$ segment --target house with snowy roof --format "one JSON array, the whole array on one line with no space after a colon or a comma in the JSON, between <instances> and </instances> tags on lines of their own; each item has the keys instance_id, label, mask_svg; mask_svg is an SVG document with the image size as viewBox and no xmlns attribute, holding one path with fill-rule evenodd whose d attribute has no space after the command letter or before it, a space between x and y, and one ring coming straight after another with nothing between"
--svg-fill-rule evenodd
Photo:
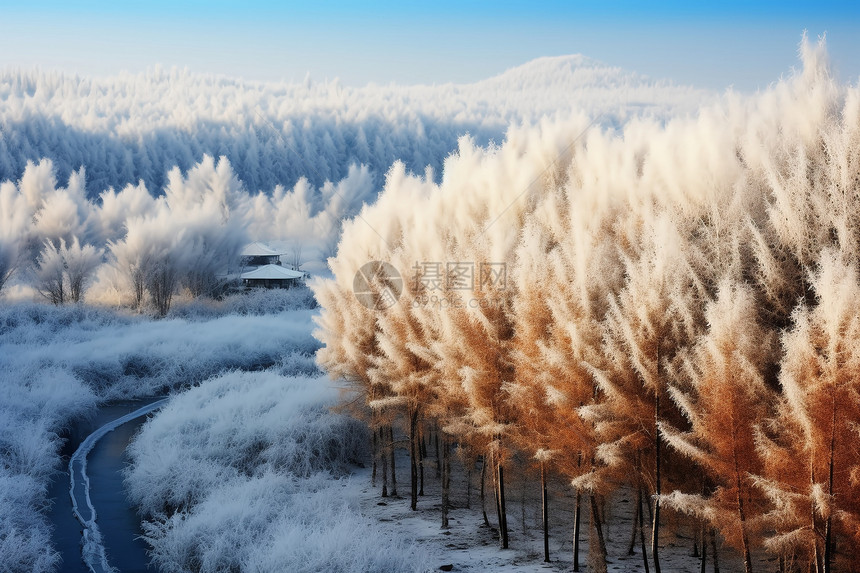
<instances>
[{"instance_id":1,"label":"house with snowy roof","mask_svg":"<svg viewBox=\"0 0 860 573\"><path fill-rule=\"evenodd\" d=\"M283 254L260 242L254 242L245 246L240 252L241 262L243 267L258 267L271 264L280 265L280 256Z\"/></svg>"},{"instance_id":2,"label":"house with snowy roof","mask_svg":"<svg viewBox=\"0 0 860 573\"><path fill-rule=\"evenodd\" d=\"M243 285L250 288L256 287L269 288L289 288L296 285L300 281L304 280L306 275L303 271L285 268L281 265L280 256L283 254L260 242L253 242L243 248L240 254L243 271L240 276Z\"/></svg>"}]
</instances>

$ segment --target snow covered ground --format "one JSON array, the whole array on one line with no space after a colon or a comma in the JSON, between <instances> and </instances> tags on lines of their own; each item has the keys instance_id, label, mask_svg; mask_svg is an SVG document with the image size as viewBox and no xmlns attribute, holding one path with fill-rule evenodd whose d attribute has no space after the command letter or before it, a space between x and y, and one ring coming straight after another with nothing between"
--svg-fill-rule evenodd
<instances>
[{"instance_id":1,"label":"snow covered ground","mask_svg":"<svg viewBox=\"0 0 860 573\"><path fill-rule=\"evenodd\" d=\"M361 511L360 478L349 478L349 470L367 455L368 433L357 420L328 411L338 400L339 392L325 377L284 377L275 372L227 373L175 397L145 425L129 449L133 462L126 477L130 495L147 517L144 529L156 565L165 572L194 570L293 571L423 571L428 567L422 547L407 534L393 534Z\"/></svg>"},{"instance_id":2,"label":"snow covered ground","mask_svg":"<svg viewBox=\"0 0 860 573\"><path fill-rule=\"evenodd\" d=\"M380 482L372 486L366 430L358 423L329 409L338 401L339 392L325 376L282 376L275 372L227 373L172 398L168 405L148 421L129 449L133 462L125 478L132 497L148 519L144 526L157 566L164 571L206 570L277 571L433 571L451 565L453 571L572 571L573 500L570 489L557 480L550 483L550 563L544 563L538 476L535 472L523 472L528 478L508 483L508 519L511 532L511 549L500 550L491 499L487 500L490 528L483 523L479 493L480 466L473 468L471 482L462 464L454 463L450 530L441 529L441 488L432 454L426 459L424 494L415 513L409 509L407 452L398 451L399 496L380 497ZM627 555L633 514L633 496L621 496L603 505L610 525L606 529L610 572L645 571L638 545L633 555ZM693 529L681 521L681 527L664 527L661 560L664 572L699 571L700 560L692 555ZM589 520L583 504L580 569L589 572ZM719 557L724 571L740 566L736 554L721 546Z\"/></svg>"},{"instance_id":3,"label":"snow covered ground","mask_svg":"<svg viewBox=\"0 0 860 573\"><path fill-rule=\"evenodd\" d=\"M51 541L51 529L46 517L50 479L61 467L60 451L65 431L76 420L91 415L99 403L118 398L155 395L174 388L188 387L226 370L271 367L292 373L315 371L312 355L318 345L310 336L310 318L314 311L307 308L308 298L297 291L231 299L213 305L198 304L176 309L175 317L159 321L123 312L82 306L57 307L40 304L17 304L0 306L0 571L53 571L60 563Z\"/></svg>"},{"instance_id":4,"label":"snow covered ground","mask_svg":"<svg viewBox=\"0 0 860 573\"><path fill-rule=\"evenodd\" d=\"M572 568L572 493L563 483L551 482L551 564L543 564L538 481L534 472L508 484L508 518L511 529L511 550L500 550L494 530L483 525L479 496L479 467L473 468L470 488L462 465L453 464L451 530L441 530L440 486L432 453L425 467L425 492L415 513L409 510L407 454L398 452L399 497L381 498L379 484L371 485L367 434L362 424L329 409L343 397L339 388L316 370L312 354L317 344L311 337L313 310L299 308L295 293L269 293L212 304L189 305L175 309L172 317L162 321L84 306L59 308L42 305L12 305L0 309L0 415L0 485L0 569L15 571L52 571L59 565L45 513L47 483L59 468L62 431L74 419L90 414L103 400L154 394L168 388L186 388L149 422L132 446L127 488L147 517L146 531L157 564L163 571L224 569L235 565L246 571L431 571L448 564L458 571L567 571ZM616 499L606 506L616 516L607 532L612 571L642 571L640 554L625 556L633 510L631 500ZM698 571L698 561L691 557L692 539L664 539L664 571ZM584 517L580 563L588 571L588 520ZM731 569L729 554L721 552L724 567ZM496 521L487 501L491 526Z\"/></svg>"}]
</instances>

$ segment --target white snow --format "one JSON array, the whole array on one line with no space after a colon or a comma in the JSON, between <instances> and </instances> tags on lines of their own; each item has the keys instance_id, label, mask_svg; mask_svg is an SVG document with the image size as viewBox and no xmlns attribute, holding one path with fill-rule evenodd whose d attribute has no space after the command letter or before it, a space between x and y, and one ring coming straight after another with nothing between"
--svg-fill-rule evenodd
<instances>
[{"instance_id":1,"label":"white snow","mask_svg":"<svg viewBox=\"0 0 860 573\"><path fill-rule=\"evenodd\" d=\"M97 403L116 398L155 395L169 388L188 387L227 369L270 367L285 373L316 372L312 355L318 344L309 336L313 311L303 308L313 301L297 289L289 291L268 291L228 299L216 304L199 302L175 308L175 318L159 321L126 313L83 306L56 307L42 304L0 305L0 571L53 571L59 564L59 556L52 547L50 526L46 518L48 484L61 464L59 452L63 442L62 432L74 421L94 413Z\"/></svg>"}]
</instances>

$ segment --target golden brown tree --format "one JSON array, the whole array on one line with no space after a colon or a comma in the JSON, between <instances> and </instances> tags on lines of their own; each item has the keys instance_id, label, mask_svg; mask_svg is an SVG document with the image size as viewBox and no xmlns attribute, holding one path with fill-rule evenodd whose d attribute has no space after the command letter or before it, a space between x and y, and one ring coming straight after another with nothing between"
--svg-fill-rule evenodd
<instances>
[{"instance_id":1,"label":"golden brown tree","mask_svg":"<svg viewBox=\"0 0 860 573\"><path fill-rule=\"evenodd\" d=\"M782 340L784 353L780 377L783 393L776 419L761 433L760 450L766 465L765 476L759 483L776 507L768 516L775 532L767 541L767 546L777 553L797 556L817 572L830 572L835 562L840 570L856 570L855 558L860 550L860 515L857 500L860 495L860 444L857 439L857 424L860 417L860 289L856 264L846 263L835 251L827 250L821 256L817 271L811 279L817 302L815 308L800 305L793 315L794 327L785 333ZM840 551L834 555L834 542Z\"/></svg>"},{"instance_id":2,"label":"golden brown tree","mask_svg":"<svg viewBox=\"0 0 860 573\"><path fill-rule=\"evenodd\" d=\"M684 367L679 375L687 384L670 387L670 394L690 425L689 431L680 431L665 423L660 424L661 433L671 447L701 465L715 489L708 497L676 491L664 498L670 507L702 518L718 529L729 543L742 551L746 573L752 572L751 545L758 542L762 515L766 507L761 493L754 485L754 476L761 473L763 464L757 452L754 434L755 425L770 415L775 399L774 392L767 386L763 372L774 360L775 336L758 324L756 302L750 288L726 280L721 283L716 300L708 305L706 316L709 328L684 360Z\"/></svg>"}]
</instances>

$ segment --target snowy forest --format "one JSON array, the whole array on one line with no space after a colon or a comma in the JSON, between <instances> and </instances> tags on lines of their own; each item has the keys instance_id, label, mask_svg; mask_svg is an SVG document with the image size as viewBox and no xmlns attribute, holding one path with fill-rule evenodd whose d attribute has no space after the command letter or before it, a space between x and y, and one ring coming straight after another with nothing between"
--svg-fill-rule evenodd
<instances>
[{"instance_id":1,"label":"snowy forest","mask_svg":"<svg viewBox=\"0 0 860 573\"><path fill-rule=\"evenodd\" d=\"M590 125L587 117L511 130L503 143L485 148L465 146L446 160L441 183L395 164L378 199L345 226L336 256L329 261L334 277L313 284L321 308L316 335L323 344L317 359L333 377L345 379L364 399L354 409L371 427L384 489L392 425L408 435L411 508L415 509L423 483L422 442L430 431L442 436L443 473L453 452L488 468L481 477L503 549L508 546L505 484L512 476L538 466L541 476L562 475L576 500L576 516L568 527L578 537L579 513L589 514L596 541L590 550L590 571L607 571L602 506L621 493L636 498L630 548L641 552L645 570L659 571L665 512L686 516L701 541L715 533L737 552L747 573L756 568L754 556L766 554L774 571L855 571L860 550L860 435L860 221L860 90L833 81L823 45L802 44L803 69L753 97L729 95L692 115L663 122L637 117L616 130ZM442 525L447 526L447 493L443 474ZM357 283L367 287L364 299L354 294Z\"/></svg>"},{"instance_id":2,"label":"snowy forest","mask_svg":"<svg viewBox=\"0 0 860 573\"><path fill-rule=\"evenodd\" d=\"M156 399L114 457L114 486L139 528L133 536L146 556L135 566L160 571L569 571L745 571L790 573L860 571L860 314L860 87L840 82L831 71L825 44L802 39L798 68L757 93L714 93L655 80L577 56L542 58L475 84L345 87L336 80L268 84L164 69L97 79L33 70L0 71L0 571L120 571L107 522L97 527L95 479L84 487L92 519L56 516L76 496L73 462L90 439L107 406ZM267 241L312 275L306 287L227 293L224 279L249 241Z\"/></svg>"},{"instance_id":3,"label":"snowy forest","mask_svg":"<svg viewBox=\"0 0 860 573\"><path fill-rule=\"evenodd\" d=\"M311 271L325 271L324 261L332 254L340 234L340 222L374 199L389 167L397 160L412 171L442 173L443 160L460 146L484 146L504 139L508 127L572 113L571 98L610 125L644 112L661 118L678 109L690 109L703 92L645 78L577 56L540 59L487 80L470 85L341 87L337 81L278 84L253 83L156 68L147 73L98 80L45 72L7 71L0 74L0 270L0 291L16 269L18 283L36 289L53 303L85 299L97 303L139 307L149 305L164 315L171 301L158 291L211 294L217 289L216 275L235 259L238 249L251 240L274 241L288 251L301 252Z\"/></svg>"}]
</instances>

